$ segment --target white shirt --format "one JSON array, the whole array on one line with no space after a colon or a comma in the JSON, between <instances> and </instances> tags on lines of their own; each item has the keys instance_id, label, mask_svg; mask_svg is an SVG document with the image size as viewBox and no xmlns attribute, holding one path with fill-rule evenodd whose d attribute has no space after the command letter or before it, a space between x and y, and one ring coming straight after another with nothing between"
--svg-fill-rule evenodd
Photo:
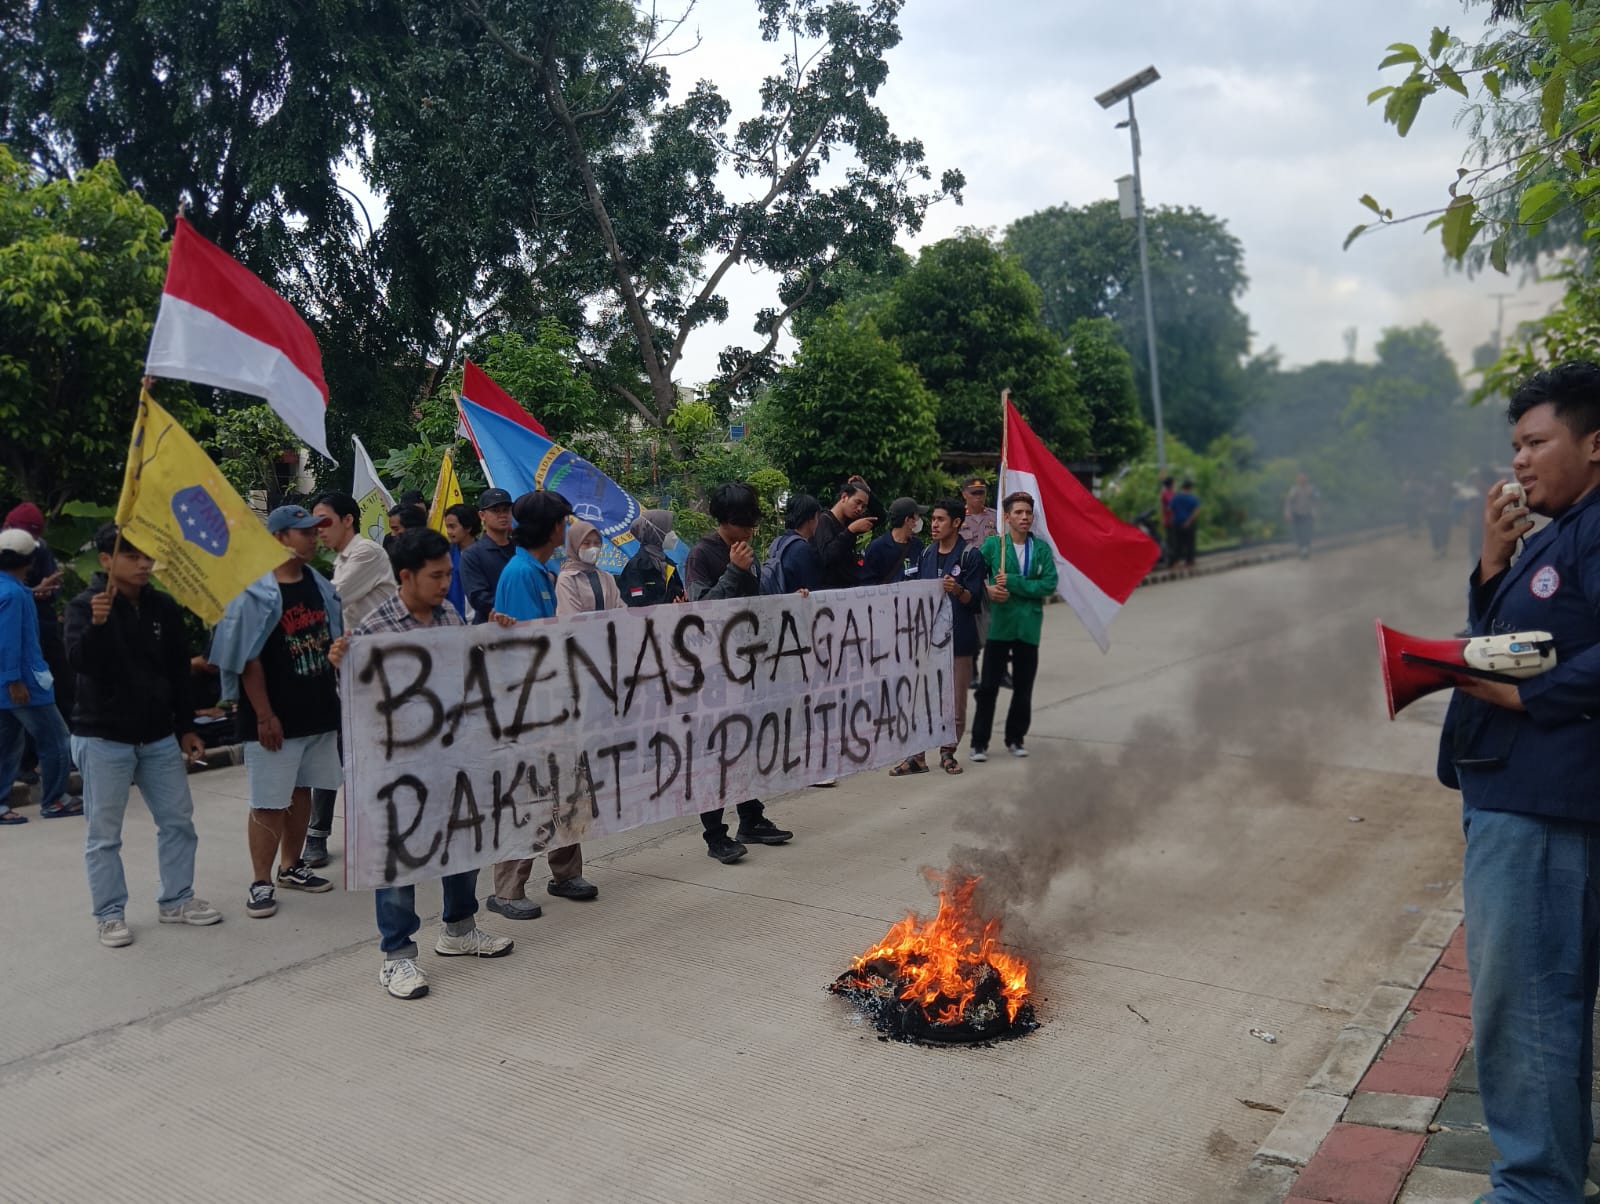
<instances>
[{"instance_id":1,"label":"white shirt","mask_svg":"<svg viewBox=\"0 0 1600 1204\"><path fill-rule=\"evenodd\" d=\"M346 631L359 625L383 603L398 592L389 557L379 544L358 533L335 558L331 583L340 597Z\"/></svg>"}]
</instances>

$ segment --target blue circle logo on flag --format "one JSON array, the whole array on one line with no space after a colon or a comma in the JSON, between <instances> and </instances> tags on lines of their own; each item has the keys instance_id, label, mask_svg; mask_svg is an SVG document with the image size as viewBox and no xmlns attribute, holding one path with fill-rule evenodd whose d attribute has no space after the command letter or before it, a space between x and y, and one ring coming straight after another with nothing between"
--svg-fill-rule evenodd
<instances>
[{"instance_id":1,"label":"blue circle logo on flag","mask_svg":"<svg viewBox=\"0 0 1600 1204\"><path fill-rule=\"evenodd\" d=\"M178 491L172 496L171 507L185 541L216 557L221 557L227 550L230 532L226 517L208 492L201 485L193 485Z\"/></svg>"}]
</instances>

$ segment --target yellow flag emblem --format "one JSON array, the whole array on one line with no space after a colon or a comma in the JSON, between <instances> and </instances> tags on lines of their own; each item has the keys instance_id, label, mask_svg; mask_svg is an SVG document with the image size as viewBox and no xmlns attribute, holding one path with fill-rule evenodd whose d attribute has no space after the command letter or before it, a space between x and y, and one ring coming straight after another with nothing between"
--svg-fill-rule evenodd
<instances>
[{"instance_id":1,"label":"yellow flag emblem","mask_svg":"<svg viewBox=\"0 0 1600 1204\"><path fill-rule=\"evenodd\" d=\"M459 482L454 469L451 454L447 451L443 457L428 519L428 526L441 534L445 534L444 514L445 510L464 501Z\"/></svg>"},{"instance_id":2,"label":"yellow flag emblem","mask_svg":"<svg viewBox=\"0 0 1600 1204\"><path fill-rule=\"evenodd\" d=\"M160 580L173 597L209 624L219 620L228 602L255 580L288 558L284 548L272 537L193 438L146 392L142 392L116 517L122 538L154 558Z\"/></svg>"}]
</instances>

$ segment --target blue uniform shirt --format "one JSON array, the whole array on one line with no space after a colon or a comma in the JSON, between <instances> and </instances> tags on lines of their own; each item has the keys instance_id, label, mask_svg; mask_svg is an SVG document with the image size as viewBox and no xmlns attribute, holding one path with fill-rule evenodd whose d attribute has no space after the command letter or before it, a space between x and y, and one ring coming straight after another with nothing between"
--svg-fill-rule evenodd
<instances>
[{"instance_id":1,"label":"blue uniform shirt","mask_svg":"<svg viewBox=\"0 0 1600 1204\"><path fill-rule=\"evenodd\" d=\"M555 575L525 548L519 548L500 574L494 597L493 609L518 621L554 617L556 610L554 591Z\"/></svg>"},{"instance_id":2,"label":"blue uniform shirt","mask_svg":"<svg viewBox=\"0 0 1600 1204\"><path fill-rule=\"evenodd\" d=\"M1469 625L1474 636L1543 629L1554 636L1558 664L1548 672L1520 682L1518 692L1526 712L1517 712L1455 693L1441 735L1438 771L1442 783L1462 791L1465 807L1600 822L1600 797L1594 786L1600 769L1600 643L1600 490L1595 490L1525 541L1523 553L1513 566L1488 583L1474 580L1469 599Z\"/></svg>"}]
</instances>

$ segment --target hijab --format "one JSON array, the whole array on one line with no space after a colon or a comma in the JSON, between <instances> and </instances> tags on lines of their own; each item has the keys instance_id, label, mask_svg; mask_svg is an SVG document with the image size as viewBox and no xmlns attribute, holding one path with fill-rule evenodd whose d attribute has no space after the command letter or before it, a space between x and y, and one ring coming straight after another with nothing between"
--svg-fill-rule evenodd
<instances>
[{"instance_id":1,"label":"hijab","mask_svg":"<svg viewBox=\"0 0 1600 1204\"><path fill-rule=\"evenodd\" d=\"M578 554L589 534L597 532L597 528L591 523L581 520L573 520L568 525L565 547L565 556L561 562L559 574L577 573L594 574L601 571L595 566L585 563Z\"/></svg>"},{"instance_id":2,"label":"hijab","mask_svg":"<svg viewBox=\"0 0 1600 1204\"><path fill-rule=\"evenodd\" d=\"M663 509L644 510L629 529L639 542L641 554L646 555L658 570L665 570L667 559L664 548L664 538L673 528L673 517L670 511Z\"/></svg>"}]
</instances>

